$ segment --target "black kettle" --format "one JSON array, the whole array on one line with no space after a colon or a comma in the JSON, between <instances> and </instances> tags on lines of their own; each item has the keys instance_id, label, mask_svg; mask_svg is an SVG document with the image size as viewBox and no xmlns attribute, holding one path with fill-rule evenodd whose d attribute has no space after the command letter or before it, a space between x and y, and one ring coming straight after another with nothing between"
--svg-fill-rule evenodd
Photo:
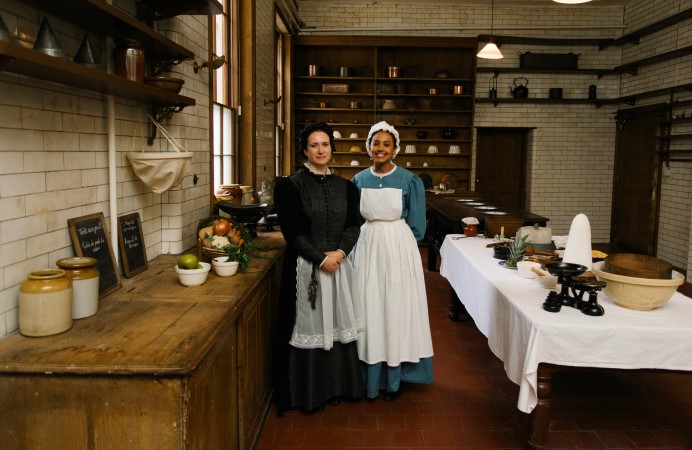
<instances>
[{"instance_id":1,"label":"black kettle","mask_svg":"<svg viewBox=\"0 0 692 450\"><path fill-rule=\"evenodd\" d=\"M515 98L528 98L528 89L527 87L528 83L528 79L524 77L519 77L514 79L514 88L510 87L511 92ZM524 83L517 85L517 80L524 80Z\"/></svg>"}]
</instances>

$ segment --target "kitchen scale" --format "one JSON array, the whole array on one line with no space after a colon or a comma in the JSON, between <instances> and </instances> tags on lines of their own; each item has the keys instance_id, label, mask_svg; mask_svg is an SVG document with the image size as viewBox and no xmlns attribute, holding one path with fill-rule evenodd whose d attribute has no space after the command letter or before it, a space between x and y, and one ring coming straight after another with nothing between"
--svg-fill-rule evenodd
<instances>
[{"instance_id":1,"label":"kitchen scale","mask_svg":"<svg viewBox=\"0 0 692 450\"><path fill-rule=\"evenodd\" d=\"M545 268L550 274L558 277L558 282L561 286L560 294L552 290L543 304L543 309L549 312L559 312L563 306L568 306L579 310L583 313L590 316L600 316L604 315L604 308L598 302L596 293L606 286L606 282L593 280L575 280L574 277L580 275L588 269L585 266L577 264L560 262L556 263L545 264ZM588 293L588 298L584 299L585 293Z\"/></svg>"}]
</instances>

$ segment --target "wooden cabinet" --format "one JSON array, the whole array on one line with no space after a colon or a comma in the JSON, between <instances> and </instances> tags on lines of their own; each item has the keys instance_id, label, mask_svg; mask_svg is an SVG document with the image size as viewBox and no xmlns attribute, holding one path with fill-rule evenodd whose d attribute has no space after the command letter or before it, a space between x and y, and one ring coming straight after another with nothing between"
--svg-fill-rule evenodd
<instances>
[{"instance_id":1,"label":"wooden cabinet","mask_svg":"<svg viewBox=\"0 0 692 450\"><path fill-rule=\"evenodd\" d=\"M436 185L446 175L456 181L458 189L468 189L473 135L476 62L476 41L472 39L416 38L297 36L294 42L294 150L298 150L298 134L305 124L320 121L328 122L342 137L335 140L336 149L329 168L348 179L370 165L370 160L365 151L365 140L372 124L384 120L397 128L401 139L401 151L395 162L417 174L428 173ZM294 166L298 167L303 161L296 160Z\"/></svg>"},{"instance_id":2,"label":"wooden cabinet","mask_svg":"<svg viewBox=\"0 0 692 450\"><path fill-rule=\"evenodd\" d=\"M228 279L210 273L204 285L186 288L178 282L174 267L177 256L165 255L151 261L147 270L123 282L123 288L102 299L96 315L75 321L72 330L54 336L33 339L13 333L0 342L0 439L2 450L123 449L196 449L253 449L269 404L271 391L270 370L271 315L275 297L281 251L275 249L262 258L255 258L247 270ZM258 239L257 244L283 247L283 240L277 236L266 240Z\"/></svg>"}]
</instances>

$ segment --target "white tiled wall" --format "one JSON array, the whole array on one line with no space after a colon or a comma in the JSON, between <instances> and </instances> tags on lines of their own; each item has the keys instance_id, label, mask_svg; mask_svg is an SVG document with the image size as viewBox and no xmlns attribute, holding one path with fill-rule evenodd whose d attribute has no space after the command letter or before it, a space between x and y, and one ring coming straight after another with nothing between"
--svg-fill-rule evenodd
<instances>
[{"instance_id":1,"label":"white tiled wall","mask_svg":"<svg viewBox=\"0 0 692 450\"><path fill-rule=\"evenodd\" d=\"M0 337L17 329L17 304L19 287L30 271L55 266L56 260L75 254L67 227L68 219L98 212L109 218L108 141L107 97L101 94L0 71ZM196 222L209 213L209 161L208 138L209 109L207 73L194 74L191 60L174 67L170 76L186 79L181 95L195 98L197 104L163 122L167 130L194 154L191 171L181 185L161 195L153 194L134 174L125 155L132 150L163 151L172 150L160 134L152 147L147 147L142 137L144 128L138 123L146 121L146 108L130 100L115 97L117 216L135 212L140 214L148 259L164 253L179 253L194 246ZM207 18L203 16L183 16L157 23L159 30L171 39L194 52L196 61L202 61L207 53ZM0 5L0 14L11 31L18 29L34 37L44 14L18 0L4 0ZM73 56L85 34L69 22L47 16L62 48L68 56ZM105 40L98 36L89 36L93 46L99 49L105 48ZM192 179L195 174L201 178L195 186ZM133 2L119 2L131 9Z\"/></svg>"}]
</instances>

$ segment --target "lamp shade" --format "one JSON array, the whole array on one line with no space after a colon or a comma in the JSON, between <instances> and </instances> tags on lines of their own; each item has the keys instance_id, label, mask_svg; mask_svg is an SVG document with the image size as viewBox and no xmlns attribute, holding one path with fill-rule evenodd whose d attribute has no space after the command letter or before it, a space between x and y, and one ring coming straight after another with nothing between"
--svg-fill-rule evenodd
<instances>
[{"instance_id":1,"label":"lamp shade","mask_svg":"<svg viewBox=\"0 0 692 450\"><path fill-rule=\"evenodd\" d=\"M477 53L477 57L485 59L502 59L503 55L499 49L496 44L490 41Z\"/></svg>"}]
</instances>

